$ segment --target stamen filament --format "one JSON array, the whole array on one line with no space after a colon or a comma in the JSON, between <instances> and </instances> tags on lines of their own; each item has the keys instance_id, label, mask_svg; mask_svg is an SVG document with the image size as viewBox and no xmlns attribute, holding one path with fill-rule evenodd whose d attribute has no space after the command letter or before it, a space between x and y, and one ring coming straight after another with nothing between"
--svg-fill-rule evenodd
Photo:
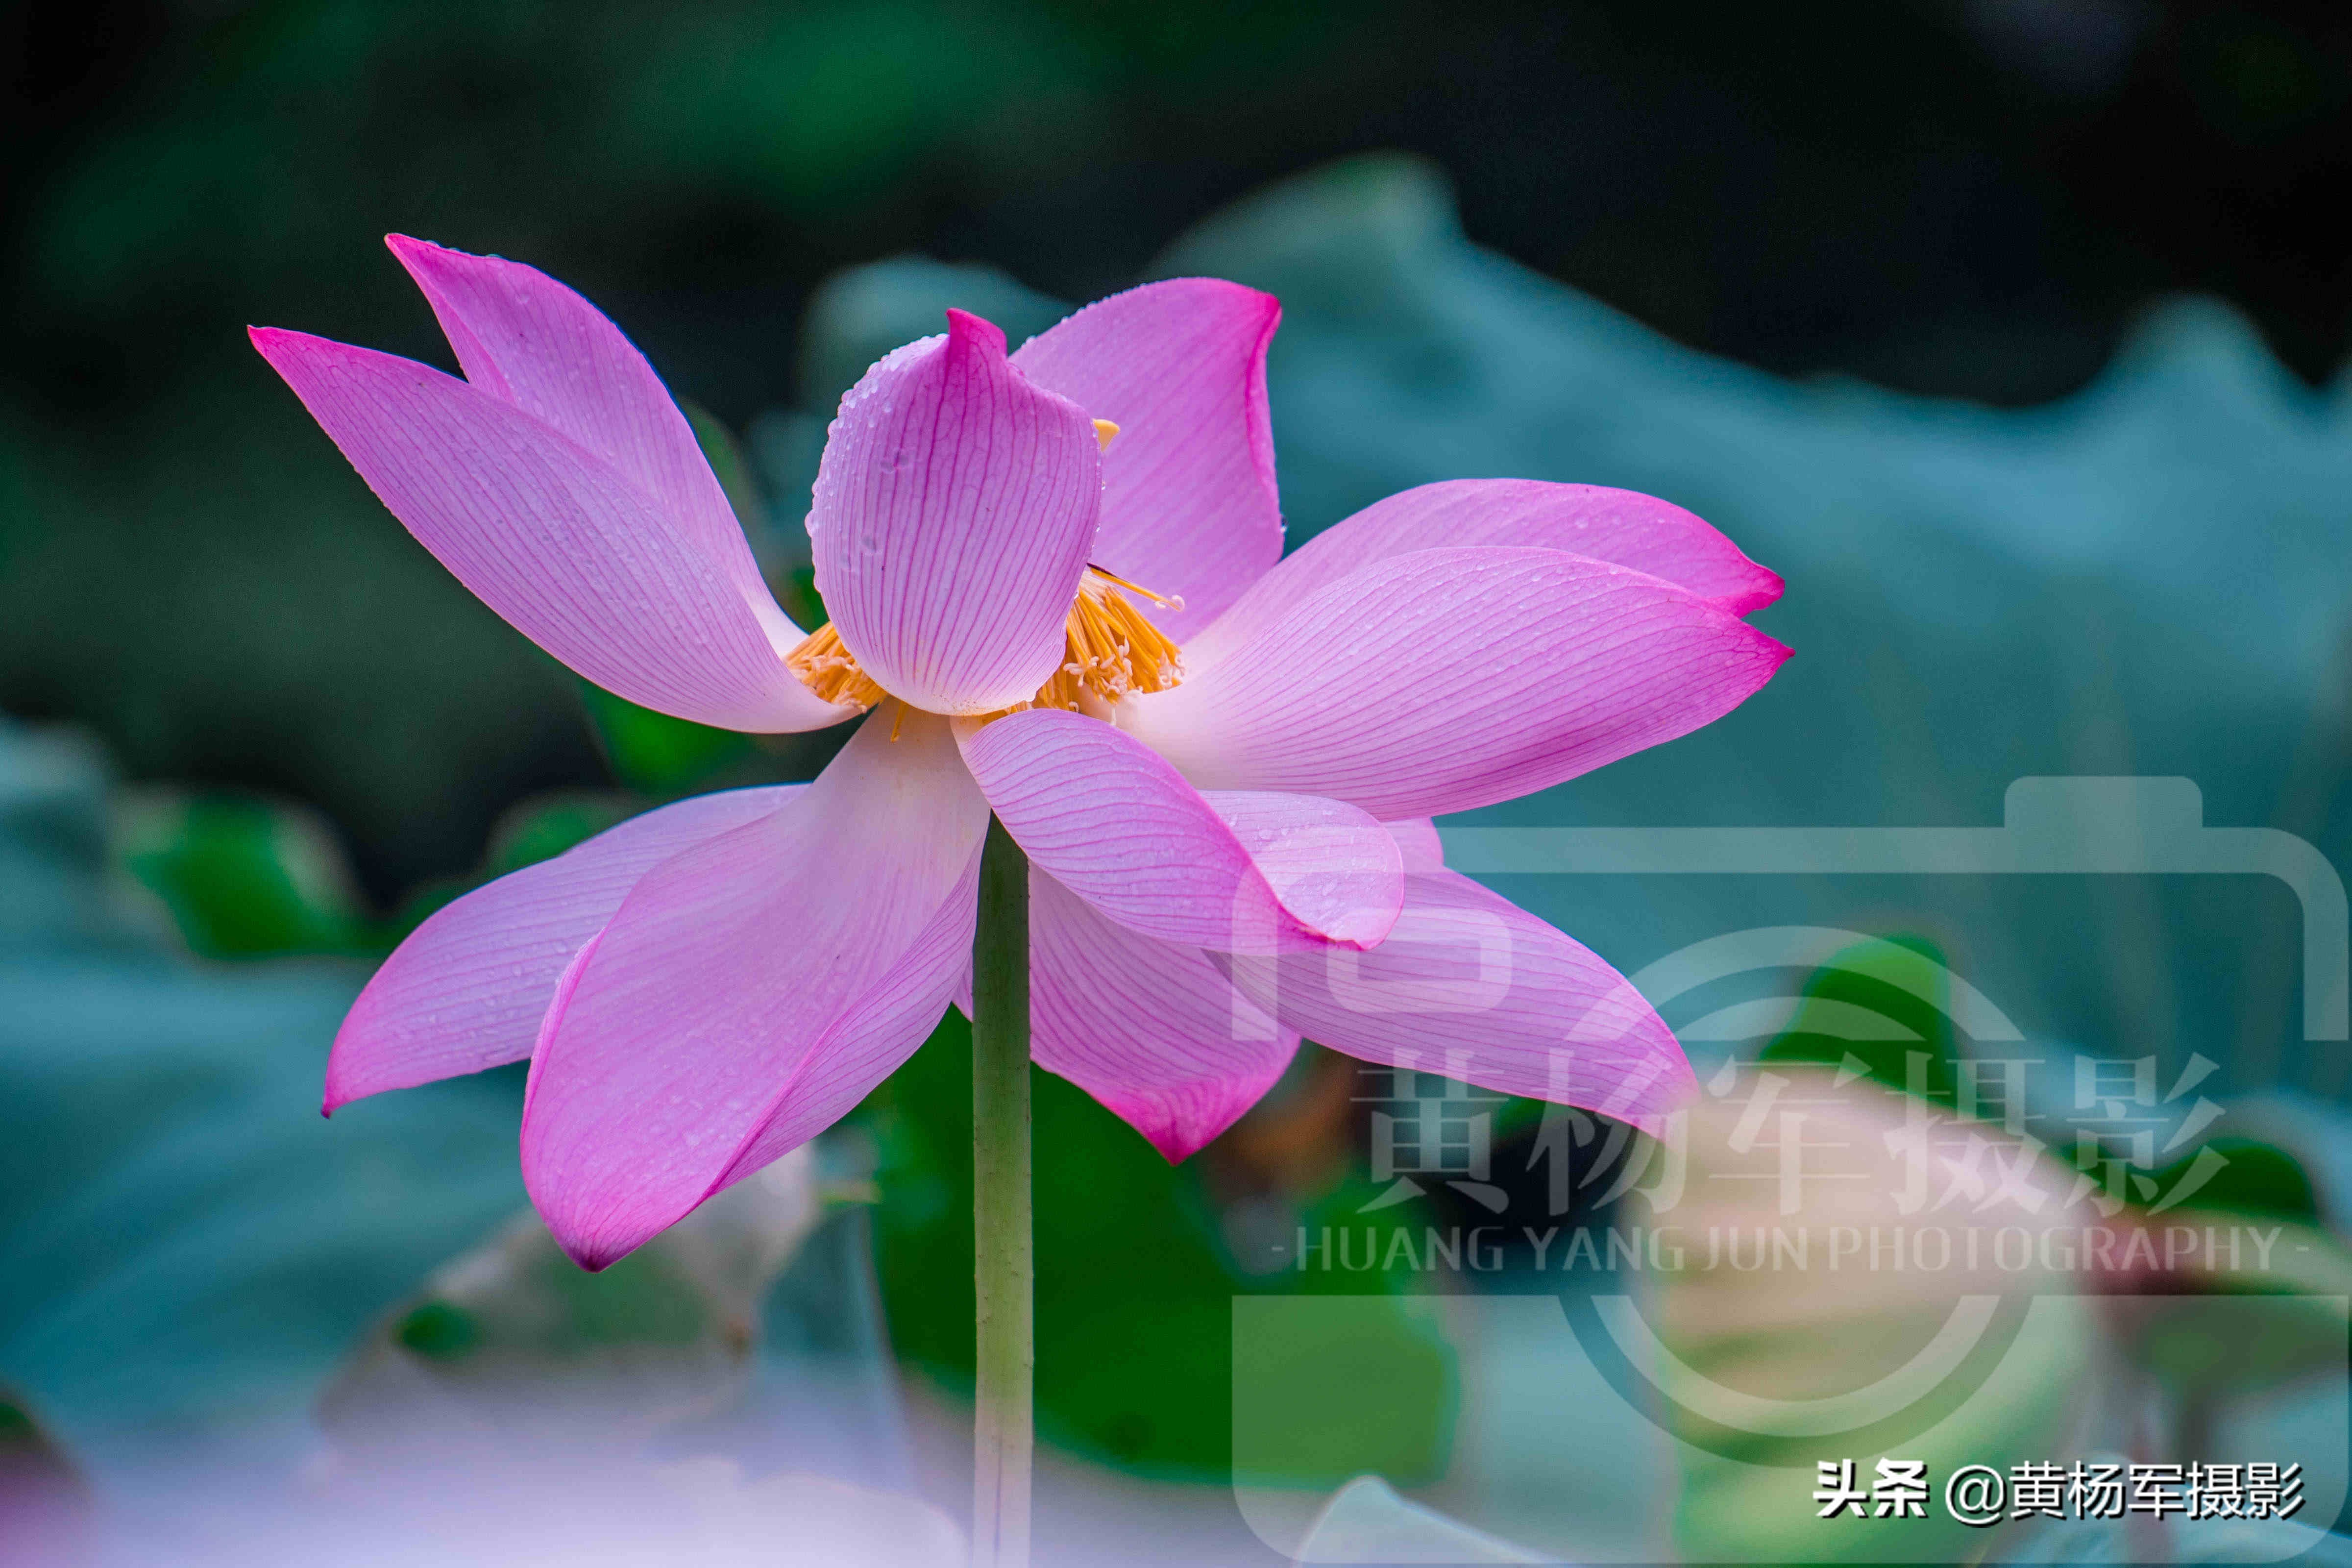
<instances>
[{"instance_id":1,"label":"stamen filament","mask_svg":"<svg viewBox=\"0 0 2352 1568\"><path fill-rule=\"evenodd\" d=\"M881 701L887 693L860 669L830 623L815 631L784 657L787 667L822 700L868 709Z\"/></svg>"},{"instance_id":2,"label":"stamen filament","mask_svg":"<svg viewBox=\"0 0 2352 1568\"><path fill-rule=\"evenodd\" d=\"M1181 611L1184 607L1184 601L1181 595L1164 596L1090 563L1087 570L1110 583L1138 595L1159 606Z\"/></svg>"}]
</instances>

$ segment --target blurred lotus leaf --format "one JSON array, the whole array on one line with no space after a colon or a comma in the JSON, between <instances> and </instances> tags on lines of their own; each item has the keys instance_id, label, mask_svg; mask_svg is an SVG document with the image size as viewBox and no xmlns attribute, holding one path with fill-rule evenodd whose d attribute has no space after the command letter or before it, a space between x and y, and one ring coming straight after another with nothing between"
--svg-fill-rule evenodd
<instances>
[{"instance_id":1,"label":"blurred lotus leaf","mask_svg":"<svg viewBox=\"0 0 2352 1568\"><path fill-rule=\"evenodd\" d=\"M221 1466L268 1455L290 1467L308 1442L308 1410L320 1381L384 1305L521 1201L512 1147L520 1083L499 1073L354 1105L330 1126L317 1113L325 1048L364 973L358 965L320 959L221 968L191 963L163 921L122 900L107 867L109 778L98 752L69 736L0 727L0 1068L8 1132L0 1152L0 1378L24 1392L55 1439L100 1483L152 1478L158 1462Z\"/></svg>"},{"instance_id":2,"label":"blurred lotus leaf","mask_svg":"<svg viewBox=\"0 0 2352 1568\"><path fill-rule=\"evenodd\" d=\"M1234 1474L1240 1484L1297 1488L1328 1486L1338 1478L1370 1473L1398 1486L1422 1486L1441 1473L1450 1455L1454 1412L1461 1395L1441 1300L1427 1296L1338 1295L1316 1302L1311 1313L1259 1312L1248 1334L1235 1334L1229 1374L1233 1392ZM1276 1292L1261 1290L1255 1299L1234 1301L1234 1312L1253 1311Z\"/></svg>"},{"instance_id":3,"label":"blurred lotus leaf","mask_svg":"<svg viewBox=\"0 0 2352 1568\"><path fill-rule=\"evenodd\" d=\"M339 842L320 815L299 805L247 795L193 793L143 785L114 792L109 812L110 858L155 898L191 953L215 959L329 954L379 957L437 908L488 880L560 854L635 814L643 801L619 791L554 791L522 801L504 815L494 829L482 865L471 875L431 879L412 889L390 919L377 921L366 912Z\"/></svg>"},{"instance_id":4,"label":"blurred lotus leaf","mask_svg":"<svg viewBox=\"0 0 2352 1568\"><path fill-rule=\"evenodd\" d=\"M383 1449L402 1455L421 1447L446 1464L473 1466L522 1442L544 1453L572 1447L628 1455L662 1428L718 1413L749 1388L761 1341L762 1300L821 1217L814 1149L805 1147L703 1205L687 1220L603 1273L586 1274L562 1254L533 1212L513 1216L488 1239L437 1268L418 1290L395 1307L321 1396L320 1426L341 1457L358 1465Z\"/></svg>"},{"instance_id":5,"label":"blurred lotus leaf","mask_svg":"<svg viewBox=\"0 0 2352 1568\"><path fill-rule=\"evenodd\" d=\"M331 827L317 810L287 802L226 795L197 795L150 786L117 794L111 813L115 858L163 903L192 952L207 958L365 952L372 943L365 910Z\"/></svg>"},{"instance_id":6,"label":"blurred lotus leaf","mask_svg":"<svg viewBox=\"0 0 2352 1568\"><path fill-rule=\"evenodd\" d=\"M493 879L563 853L635 815L643 807L643 801L620 791L575 790L546 793L520 803L501 818L493 832L478 873L483 880Z\"/></svg>"}]
</instances>

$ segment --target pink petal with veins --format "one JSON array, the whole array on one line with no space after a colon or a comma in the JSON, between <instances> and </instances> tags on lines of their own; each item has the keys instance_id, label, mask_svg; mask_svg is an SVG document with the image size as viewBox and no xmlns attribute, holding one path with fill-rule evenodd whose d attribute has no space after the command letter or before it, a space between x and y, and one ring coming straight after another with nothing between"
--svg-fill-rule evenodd
<instances>
[{"instance_id":1,"label":"pink petal with veins","mask_svg":"<svg viewBox=\"0 0 2352 1568\"><path fill-rule=\"evenodd\" d=\"M1265 384L1265 356L1281 314L1274 297L1221 279L1186 279L1150 284L1090 304L1022 347L1012 362L1033 381L1121 428L1103 458L1104 495L1094 563L1160 595L1182 597L1183 608L1153 611L1152 621L1178 642L1208 625L1280 558L1283 538Z\"/></svg>"},{"instance_id":2,"label":"pink petal with veins","mask_svg":"<svg viewBox=\"0 0 2352 1568\"><path fill-rule=\"evenodd\" d=\"M1034 864L1115 922L1163 941L1229 951L1258 951L1334 942L1370 947L1386 935L1401 900L1402 858L1394 839L1368 815L1335 801L1261 792L1202 795L1163 759L1101 721L1058 710L1031 710L958 731L965 760L996 815Z\"/></svg>"},{"instance_id":3,"label":"pink petal with veins","mask_svg":"<svg viewBox=\"0 0 2352 1568\"><path fill-rule=\"evenodd\" d=\"M1389 939L1373 951L1219 958L1239 989L1310 1040L1364 1060L1437 1073L1494 1090L1597 1110L1654 1133L1696 1087L1680 1045L1644 999L1609 964L1568 937L1469 879L1450 871L1409 875L1404 910Z\"/></svg>"},{"instance_id":4,"label":"pink petal with veins","mask_svg":"<svg viewBox=\"0 0 2352 1568\"><path fill-rule=\"evenodd\" d=\"M667 860L630 891L550 1014L533 1063L521 1133L525 1184L559 1242L586 1268L603 1268L844 1112L919 1045L948 1004L969 957L985 804L960 763L945 722L930 715L886 715L868 721L823 774L786 808Z\"/></svg>"},{"instance_id":5,"label":"pink petal with veins","mask_svg":"<svg viewBox=\"0 0 2352 1568\"><path fill-rule=\"evenodd\" d=\"M809 517L817 585L843 642L866 673L892 694L929 711L960 714L1000 710L1030 699L1064 659L1066 622L1094 541L1101 498L1101 461L1096 431L1079 406L1032 384L1005 358L1003 332L980 318L950 310L949 333L895 350L847 393L827 439Z\"/></svg>"},{"instance_id":6,"label":"pink petal with veins","mask_svg":"<svg viewBox=\"0 0 2352 1568\"><path fill-rule=\"evenodd\" d=\"M645 707L710 725L749 731L804 731L841 721L852 710L820 700L786 668L772 627L719 563L664 516L656 501L610 462L515 405L415 362L279 329L254 329L251 338L389 510L472 592L533 642L590 680Z\"/></svg>"},{"instance_id":7,"label":"pink petal with veins","mask_svg":"<svg viewBox=\"0 0 2352 1568\"><path fill-rule=\"evenodd\" d=\"M1601 562L1549 550L1488 547L1423 551L1378 562L1318 590L1234 652L1171 690L1124 700L1116 710L1120 726L1170 760L1201 790L1268 790L1330 796L1388 820L1465 810L1527 795L1687 732L1725 714L1768 681L1790 650L1726 611L1662 580Z\"/></svg>"},{"instance_id":8,"label":"pink petal with veins","mask_svg":"<svg viewBox=\"0 0 2352 1568\"><path fill-rule=\"evenodd\" d=\"M329 1113L355 1099L527 1058L562 974L575 955L610 919L632 887L653 868L686 848L777 811L804 786L789 785L731 791L696 797L635 816L554 858L502 877L440 908L406 938L367 983L339 1031L327 1067L324 1109Z\"/></svg>"},{"instance_id":9,"label":"pink petal with veins","mask_svg":"<svg viewBox=\"0 0 2352 1568\"><path fill-rule=\"evenodd\" d=\"M528 413L605 460L650 500L662 520L721 570L782 647L791 647L803 635L775 605L760 574L739 522L686 418L643 356L613 323L578 294L530 267L496 257L476 256L395 234L385 242L427 297L471 384Z\"/></svg>"},{"instance_id":10,"label":"pink petal with veins","mask_svg":"<svg viewBox=\"0 0 2352 1568\"><path fill-rule=\"evenodd\" d=\"M1538 547L1609 562L1667 581L1733 615L1744 616L1778 599L1783 585L1779 575L1756 563L1719 531L1681 507L1638 492L1600 487L1513 479L1444 481L1417 487L1376 502L1316 536L1258 581L1234 608L1184 648L1188 667L1202 670L1277 622L1287 611L1318 590L1379 561L1416 551L1474 546Z\"/></svg>"},{"instance_id":11,"label":"pink petal with veins","mask_svg":"<svg viewBox=\"0 0 2352 1568\"><path fill-rule=\"evenodd\" d=\"M1279 1079L1295 1053L1299 1037L1239 992L1202 950L1155 941L1107 919L1088 903L1033 866L1031 884L1033 1055L1038 1065L1074 1082L1142 1133L1171 1163L1188 1157L1230 1126Z\"/></svg>"}]
</instances>

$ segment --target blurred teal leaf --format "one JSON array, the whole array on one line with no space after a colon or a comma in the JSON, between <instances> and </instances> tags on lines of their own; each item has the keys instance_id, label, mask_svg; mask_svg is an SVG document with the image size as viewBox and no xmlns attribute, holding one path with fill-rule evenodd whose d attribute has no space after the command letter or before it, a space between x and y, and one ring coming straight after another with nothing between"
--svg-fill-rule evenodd
<instances>
[{"instance_id":1,"label":"blurred teal leaf","mask_svg":"<svg viewBox=\"0 0 2352 1568\"><path fill-rule=\"evenodd\" d=\"M58 1443L100 1485L151 1472L165 1434L186 1440L186 1456L240 1454L292 1468L310 1445L307 1411L323 1378L363 1330L425 1274L523 1203L512 1147L521 1086L513 1073L493 1073L358 1103L327 1122L318 1113L321 1070L336 1028L365 973L362 965L316 958L224 967L194 963L139 910L114 898L107 857L108 777L88 747L0 723L0 1099L9 1127L0 1158L0 1381L19 1390Z\"/></svg>"}]
</instances>

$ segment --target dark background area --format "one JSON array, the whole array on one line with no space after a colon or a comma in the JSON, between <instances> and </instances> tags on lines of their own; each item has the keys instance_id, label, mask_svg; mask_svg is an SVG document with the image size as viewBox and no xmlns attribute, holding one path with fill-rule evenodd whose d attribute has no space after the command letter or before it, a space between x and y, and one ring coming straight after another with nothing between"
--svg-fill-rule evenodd
<instances>
[{"instance_id":1,"label":"dark background area","mask_svg":"<svg viewBox=\"0 0 2352 1568\"><path fill-rule=\"evenodd\" d=\"M839 268L905 251L993 263L1035 289L1078 300L1120 287L1187 226L1269 180L1366 148L1423 153L1452 174L1470 235L1686 342L1789 374L1845 374L1917 392L2021 405L2082 386L2153 299L2191 289L2233 300L2306 379L2332 374L2352 321L2352 14L2335 5L2204 5L2142 0L1821 0L1788 7L1676 0L1288 5L1223 0L1116 8L1067 0L661 5L151 2L17 6L5 24L10 89L0 133L0 711L93 725L133 775L284 794L327 808L376 899L476 861L497 814L530 792L606 778L559 678L401 537L244 345L247 322L286 324L448 363L428 314L377 242L388 228L529 260L583 290L633 334L673 387L735 425L796 401L795 325L813 288Z\"/></svg>"}]
</instances>

